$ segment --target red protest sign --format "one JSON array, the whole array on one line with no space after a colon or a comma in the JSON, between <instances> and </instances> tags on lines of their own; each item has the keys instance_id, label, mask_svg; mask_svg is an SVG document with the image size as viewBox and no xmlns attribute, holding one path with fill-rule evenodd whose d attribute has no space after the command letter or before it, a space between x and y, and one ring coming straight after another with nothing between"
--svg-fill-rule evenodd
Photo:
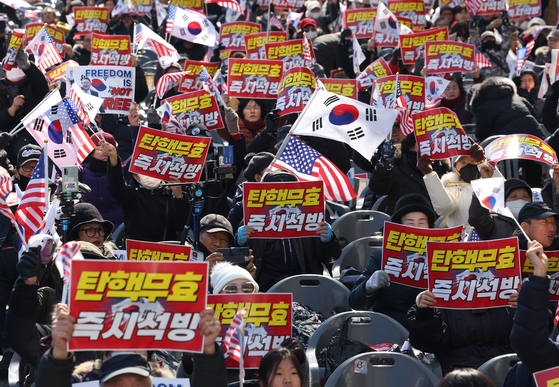
<instances>
[{"instance_id":1,"label":"red protest sign","mask_svg":"<svg viewBox=\"0 0 559 387\"><path fill-rule=\"evenodd\" d=\"M297 40L290 40L286 42L266 43L265 45L266 55L268 60L281 60L284 62L284 66L283 70L286 71L294 67L305 67L306 64L304 58L304 47L303 45L304 39L299 39ZM314 60L314 52L311 45L309 47L311 56Z\"/></svg>"},{"instance_id":2,"label":"red protest sign","mask_svg":"<svg viewBox=\"0 0 559 387\"><path fill-rule=\"evenodd\" d=\"M201 80L199 75L202 69L202 68L206 68L210 76L213 77L218 69L219 62L203 62L187 60L184 66L184 72L189 72L189 74L183 76L181 83L178 90L179 92L183 92L198 91L203 89L204 82Z\"/></svg>"},{"instance_id":3,"label":"red protest sign","mask_svg":"<svg viewBox=\"0 0 559 387\"><path fill-rule=\"evenodd\" d=\"M416 288L427 289L427 275L426 242L430 240L456 242L461 240L461 236L462 226L446 229L432 229L411 227L389 222L385 222L383 241L382 268L390 277L391 282Z\"/></svg>"},{"instance_id":4,"label":"red protest sign","mask_svg":"<svg viewBox=\"0 0 559 387\"><path fill-rule=\"evenodd\" d=\"M104 7L73 7L75 27L76 31L81 34L88 33L93 33L108 34L109 17L110 19L109 9Z\"/></svg>"},{"instance_id":5,"label":"red protest sign","mask_svg":"<svg viewBox=\"0 0 559 387\"><path fill-rule=\"evenodd\" d=\"M549 288L550 296L550 301L559 301L559 251L545 251L545 253L548 258L548 267L547 274L551 279ZM534 269L532 264L528 258L527 260L526 251L524 250L520 250L520 263L521 261L522 274L527 276L533 273Z\"/></svg>"},{"instance_id":6,"label":"red protest sign","mask_svg":"<svg viewBox=\"0 0 559 387\"><path fill-rule=\"evenodd\" d=\"M128 35L124 36L120 35L106 35L94 33L92 35L91 58L90 65L103 65L126 66L132 66L130 37Z\"/></svg>"},{"instance_id":7,"label":"red protest sign","mask_svg":"<svg viewBox=\"0 0 559 387\"><path fill-rule=\"evenodd\" d=\"M221 343L236 313L247 307L247 313L243 316L245 324L245 353L243 365L244 369L258 369L263 356L271 350L278 348L283 341L292 335L292 294L272 294L261 293L257 294L230 294L208 295L208 307L214 309L216 317L221 321L221 332L216 341ZM225 361L227 368L239 368L239 363L226 355ZM225 347L222 353L226 353Z\"/></svg>"},{"instance_id":8,"label":"red protest sign","mask_svg":"<svg viewBox=\"0 0 559 387\"><path fill-rule=\"evenodd\" d=\"M244 183L244 213L245 225L253 227L256 231L249 237L269 239L284 238L317 237L316 231L318 224L324 220L324 198L323 181L297 182L263 183Z\"/></svg>"},{"instance_id":9,"label":"red protest sign","mask_svg":"<svg viewBox=\"0 0 559 387\"><path fill-rule=\"evenodd\" d=\"M72 339L69 343L69 350L100 350L161 349L199 352L203 351L203 338L199 331L200 312L205 308L207 296L208 263L107 261L73 260L71 273L69 313L76 319L75 328Z\"/></svg>"},{"instance_id":10,"label":"red protest sign","mask_svg":"<svg viewBox=\"0 0 559 387\"><path fill-rule=\"evenodd\" d=\"M80 66L77 62L70 60L62 63L45 74L46 77L52 82L54 82L60 79L65 75L66 75L66 71L67 67L69 67Z\"/></svg>"},{"instance_id":11,"label":"red protest sign","mask_svg":"<svg viewBox=\"0 0 559 387\"><path fill-rule=\"evenodd\" d=\"M485 149L485 153L488 161L494 165L502 160L509 159L524 159L542 162L551 166L558 161L554 150L544 141L535 136L522 134L502 136L490 143Z\"/></svg>"},{"instance_id":12,"label":"red protest sign","mask_svg":"<svg viewBox=\"0 0 559 387\"><path fill-rule=\"evenodd\" d=\"M203 261L203 254L195 250L190 245L181 245L147 242L127 239L126 244L127 260L132 261L179 261L183 262L188 261Z\"/></svg>"},{"instance_id":13,"label":"red protest sign","mask_svg":"<svg viewBox=\"0 0 559 387\"><path fill-rule=\"evenodd\" d=\"M220 31L220 44L224 47L223 51L245 51L245 45L244 36L251 34L258 33L261 31L261 25L257 23L245 22L240 21L240 22L227 23L222 25Z\"/></svg>"},{"instance_id":14,"label":"red protest sign","mask_svg":"<svg viewBox=\"0 0 559 387\"><path fill-rule=\"evenodd\" d=\"M424 50L425 42L430 41L443 41L448 40L448 28L436 28L424 31L416 32L400 36L399 40L399 44L402 54L401 58L404 64L414 64L419 59L424 58Z\"/></svg>"},{"instance_id":15,"label":"red protest sign","mask_svg":"<svg viewBox=\"0 0 559 387\"><path fill-rule=\"evenodd\" d=\"M53 41L59 54L63 54L63 44L65 44L65 33L61 30L57 28L47 24L41 23L31 23L26 25L26 39L29 43L41 29L45 27L49 35Z\"/></svg>"},{"instance_id":16,"label":"red protest sign","mask_svg":"<svg viewBox=\"0 0 559 387\"><path fill-rule=\"evenodd\" d=\"M476 72L476 65L474 55L474 46L469 44L462 43L451 41L427 41L425 44L425 61L428 72L444 73L463 72Z\"/></svg>"},{"instance_id":17,"label":"red protest sign","mask_svg":"<svg viewBox=\"0 0 559 387\"><path fill-rule=\"evenodd\" d=\"M194 9L203 12L204 10L204 5L202 1L203 0L171 0L169 4L174 4L181 7L185 8Z\"/></svg>"},{"instance_id":18,"label":"red protest sign","mask_svg":"<svg viewBox=\"0 0 559 387\"><path fill-rule=\"evenodd\" d=\"M424 86L425 78L416 76L406 75L390 75L377 80L376 85L378 87L380 96L384 106L390 107L394 105L396 81L398 76L400 87L408 108L410 114L421 112L425 110L425 93Z\"/></svg>"},{"instance_id":19,"label":"red protest sign","mask_svg":"<svg viewBox=\"0 0 559 387\"><path fill-rule=\"evenodd\" d=\"M424 4L423 0L392 0L388 2L388 9L399 19L400 17L412 19L412 25L414 30L423 30L425 27L425 11Z\"/></svg>"},{"instance_id":20,"label":"red protest sign","mask_svg":"<svg viewBox=\"0 0 559 387\"><path fill-rule=\"evenodd\" d=\"M320 81L328 92L344 96L353 99L357 99L357 91L358 93L357 84L357 80L353 79L339 79L323 78L325 79L320 79Z\"/></svg>"},{"instance_id":21,"label":"red protest sign","mask_svg":"<svg viewBox=\"0 0 559 387\"><path fill-rule=\"evenodd\" d=\"M433 292L437 300L436 307L448 309L474 309L507 306L510 296L518 290L520 283L520 270L518 237L504 239L476 242L447 243L441 242L427 242L427 255L429 264L428 289Z\"/></svg>"},{"instance_id":22,"label":"red protest sign","mask_svg":"<svg viewBox=\"0 0 559 387\"><path fill-rule=\"evenodd\" d=\"M510 19L519 19L523 17L528 18L536 17L540 16L542 11L541 4L541 0L508 0L509 7L508 12Z\"/></svg>"},{"instance_id":23,"label":"red protest sign","mask_svg":"<svg viewBox=\"0 0 559 387\"><path fill-rule=\"evenodd\" d=\"M211 139L207 137L186 136L168 133L142 126L138 135L130 167L130 172L157 178L166 181L170 181L172 177L176 177L182 182L199 182Z\"/></svg>"},{"instance_id":24,"label":"red protest sign","mask_svg":"<svg viewBox=\"0 0 559 387\"><path fill-rule=\"evenodd\" d=\"M385 60L381 57L369 65L357 78L357 82L358 90L361 91L368 87L372 86L374 80L385 77L392 74L392 72L389 67Z\"/></svg>"},{"instance_id":25,"label":"red protest sign","mask_svg":"<svg viewBox=\"0 0 559 387\"><path fill-rule=\"evenodd\" d=\"M347 9L343 14L343 28L344 30L348 28L354 33L357 39L367 39L372 37L374 33L374 18L378 9L374 8L364 8L351 10Z\"/></svg>"},{"instance_id":26,"label":"red protest sign","mask_svg":"<svg viewBox=\"0 0 559 387\"><path fill-rule=\"evenodd\" d=\"M537 387L551 387L556 386L559 381L559 366L555 367L545 370L532 373Z\"/></svg>"},{"instance_id":27,"label":"red protest sign","mask_svg":"<svg viewBox=\"0 0 559 387\"><path fill-rule=\"evenodd\" d=\"M248 58L253 59L267 59L266 55L265 46L266 43L284 42L287 41L287 33L283 32L275 31L271 31L267 33L265 32L246 35L244 36L245 46L245 50Z\"/></svg>"},{"instance_id":28,"label":"red protest sign","mask_svg":"<svg viewBox=\"0 0 559 387\"><path fill-rule=\"evenodd\" d=\"M425 155L427 159L435 160L462 155L470 155L471 144L455 113L447 108L437 108L428 110L420 113L412 114L411 117L414 123L416 139L421 155Z\"/></svg>"},{"instance_id":29,"label":"red protest sign","mask_svg":"<svg viewBox=\"0 0 559 387\"><path fill-rule=\"evenodd\" d=\"M310 69L303 67L297 67L291 69L284 73L279 87L279 92L276 107L280 111L277 113L281 116L293 113L298 113L302 111L308 102L312 94L316 88L316 80L314 74Z\"/></svg>"},{"instance_id":30,"label":"red protest sign","mask_svg":"<svg viewBox=\"0 0 559 387\"><path fill-rule=\"evenodd\" d=\"M508 5L508 0L497 0L499 1L491 0L486 0L488 1L482 2L476 15L478 16L499 13L506 10Z\"/></svg>"},{"instance_id":31,"label":"red protest sign","mask_svg":"<svg viewBox=\"0 0 559 387\"><path fill-rule=\"evenodd\" d=\"M189 126L195 123L199 123L205 125L209 131L211 130L224 128L217 101L210 93L204 90L201 90L196 92L178 95L164 100L170 104L173 109L173 113L180 124L187 128Z\"/></svg>"},{"instance_id":32,"label":"red protest sign","mask_svg":"<svg viewBox=\"0 0 559 387\"><path fill-rule=\"evenodd\" d=\"M267 98L276 99L283 72L283 62L280 60L265 60L243 59L230 59L229 63L227 84L230 97L263 99Z\"/></svg>"},{"instance_id":33,"label":"red protest sign","mask_svg":"<svg viewBox=\"0 0 559 387\"><path fill-rule=\"evenodd\" d=\"M22 29L14 29L12 34L7 50L4 63L2 67L6 71L12 70L14 67L18 67L15 61L16 54L20 47L25 35L25 31Z\"/></svg>"},{"instance_id":34,"label":"red protest sign","mask_svg":"<svg viewBox=\"0 0 559 387\"><path fill-rule=\"evenodd\" d=\"M278 8L287 9L298 10L304 6L305 0L272 0L271 2L274 6Z\"/></svg>"}]
</instances>

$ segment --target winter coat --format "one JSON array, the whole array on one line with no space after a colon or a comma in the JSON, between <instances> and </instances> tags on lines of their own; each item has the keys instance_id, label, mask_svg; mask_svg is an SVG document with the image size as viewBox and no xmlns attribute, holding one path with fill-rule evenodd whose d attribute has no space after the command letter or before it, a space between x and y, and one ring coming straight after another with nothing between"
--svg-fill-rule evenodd
<instances>
[{"instance_id":1,"label":"winter coat","mask_svg":"<svg viewBox=\"0 0 559 387\"><path fill-rule=\"evenodd\" d=\"M545 134L542 128L535 118L535 112L531 104L523 98L516 94L516 87L512 81L506 78L496 77L485 80L474 92L471 102L471 111L476 115L476 136L479 142L493 135L504 135L521 133L533 135L543 139Z\"/></svg>"},{"instance_id":2,"label":"winter coat","mask_svg":"<svg viewBox=\"0 0 559 387\"><path fill-rule=\"evenodd\" d=\"M469 30L471 41L482 54L492 63L492 67L483 67L481 70L481 74L484 79L488 79L492 77L499 77L508 76L509 71L506 59L508 52L511 46L513 33L517 31L514 26L503 26L502 31L502 43L494 49L482 50L481 34L478 26L474 27L470 26Z\"/></svg>"},{"instance_id":3,"label":"winter coat","mask_svg":"<svg viewBox=\"0 0 559 387\"><path fill-rule=\"evenodd\" d=\"M470 206L473 190L470 183L463 182L456 172L450 172L446 174L441 178L434 171L423 177L432 204L435 211L438 215L447 217L447 223L448 227L452 227L468 224L468 213Z\"/></svg>"},{"instance_id":4,"label":"winter coat","mask_svg":"<svg viewBox=\"0 0 559 387\"><path fill-rule=\"evenodd\" d=\"M407 312L411 306L415 303L416 297L423 289L420 289L393 283L386 287L380 289L369 296L365 294L366 286L366 282L376 271L381 270L382 258L382 249L377 249L373 253L365 270L355 284L350 294L349 301L351 308L358 310L372 310L376 312L384 314L394 319L407 328L408 324L407 316Z\"/></svg>"},{"instance_id":5,"label":"winter coat","mask_svg":"<svg viewBox=\"0 0 559 387\"><path fill-rule=\"evenodd\" d=\"M350 79L355 77L351 61L349 60L348 49L347 45L340 45L341 33L334 34L328 34L315 38L312 43L313 50L316 60L324 69L325 74L329 75L331 70L343 68L345 73Z\"/></svg>"},{"instance_id":6,"label":"winter coat","mask_svg":"<svg viewBox=\"0 0 559 387\"><path fill-rule=\"evenodd\" d=\"M474 227L477 233L482 240L488 240L508 238L513 236L518 227L515 221L511 218L491 211L481 205L477 197L473 194L472 198L469 213L468 221L471 226Z\"/></svg>"}]
</instances>

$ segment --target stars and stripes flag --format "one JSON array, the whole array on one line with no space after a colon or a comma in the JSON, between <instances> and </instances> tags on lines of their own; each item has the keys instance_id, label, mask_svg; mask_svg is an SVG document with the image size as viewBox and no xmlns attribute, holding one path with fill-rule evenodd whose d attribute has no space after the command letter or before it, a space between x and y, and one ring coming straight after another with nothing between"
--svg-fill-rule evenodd
<instances>
[{"instance_id":1,"label":"stars and stripes flag","mask_svg":"<svg viewBox=\"0 0 559 387\"><path fill-rule=\"evenodd\" d=\"M161 118L161 122L166 124L166 132L176 134L186 135L186 128L181 125L173 114L173 109L171 105L167 101L163 101L160 107L155 110ZM188 124L185 126L187 127L190 125Z\"/></svg>"},{"instance_id":2,"label":"stars and stripes flag","mask_svg":"<svg viewBox=\"0 0 559 387\"><path fill-rule=\"evenodd\" d=\"M406 136L414 132L414 125L401 89L401 88L398 76L396 82L394 105L391 107L397 107L400 111L400 129L402 133Z\"/></svg>"},{"instance_id":3,"label":"stars and stripes flag","mask_svg":"<svg viewBox=\"0 0 559 387\"><path fill-rule=\"evenodd\" d=\"M477 242L481 241L481 238L480 238L478 233L477 232L474 228L472 228L470 234L469 239L468 237L468 242Z\"/></svg>"},{"instance_id":4,"label":"stars and stripes flag","mask_svg":"<svg viewBox=\"0 0 559 387\"><path fill-rule=\"evenodd\" d=\"M480 69L486 67L492 67L492 65L490 61L474 46L474 60L476 64Z\"/></svg>"},{"instance_id":5,"label":"stars and stripes flag","mask_svg":"<svg viewBox=\"0 0 559 387\"><path fill-rule=\"evenodd\" d=\"M69 97L72 101L76 107L78 116L83 122L85 125L90 126L103 102L102 98L87 94L78 86L77 82L74 82L71 88L69 93Z\"/></svg>"},{"instance_id":6,"label":"stars and stripes flag","mask_svg":"<svg viewBox=\"0 0 559 387\"><path fill-rule=\"evenodd\" d=\"M281 22L272 14L271 16L270 14L270 25L275 27L281 30L282 31L284 31L284 28Z\"/></svg>"},{"instance_id":7,"label":"stars and stripes flag","mask_svg":"<svg viewBox=\"0 0 559 387\"><path fill-rule=\"evenodd\" d=\"M22 198L21 202L16 211L15 217L18 223L22 226L24 243L27 246L29 239L40 227L44 217L44 211L46 206L45 187L47 180L45 173L45 168L46 156L44 151L43 151L35 168Z\"/></svg>"},{"instance_id":8,"label":"stars and stripes flag","mask_svg":"<svg viewBox=\"0 0 559 387\"><path fill-rule=\"evenodd\" d=\"M555 313L554 320L555 325L558 325L559 321L559 303L558 305Z\"/></svg>"},{"instance_id":9,"label":"stars and stripes flag","mask_svg":"<svg viewBox=\"0 0 559 387\"><path fill-rule=\"evenodd\" d=\"M479 10L482 4L486 2L486 0L465 0L465 4L468 9L473 16L477 15L477 13Z\"/></svg>"},{"instance_id":10,"label":"stars and stripes flag","mask_svg":"<svg viewBox=\"0 0 559 387\"><path fill-rule=\"evenodd\" d=\"M164 96L177 82L181 81L184 76L190 73L190 70L185 72L181 72L166 74L161 77L158 81L156 85L156 96L160 98Z\"/></svg>"},{"instance_id":11,"label":"stars and stripes flag","mask_svg":"<svg viewBox=\"0 0 559 387\"><path fill-rule=\"evenodd\" d=\"M247 308L245 308L240 311L236 313L229 327L223 340L223 344L226 350L225 354L229 356L240 363L242 358L244 347L242 344L242 339L244 335L244 321L243 317L247 312Z\"/></svg>"},{"instance_id":12,"label":"stars and stripes flag","mask_svg":"<svg viewBox=\"0 0 559 387\"><path fill-rule=\"evenodd\" d=\"M33 53L38 62L38 67L43 73L48 68L63 61L63 60L58 52L54 43L44 26L41 29L28 45L27 50Z\"/></svg>"},{"instance_id":13,"label":"stars and stripes flag","mask_svg":"<svg viewBox=\"0 0 559 387\"><path fill-rule=\"evenodd\" d=\"M77 163L81 164L90 153L95 149L95 145L85 130L82 120L78 116L77 111L78 109L72 100L68 98L64 98L60 107L60 122L63 128L67 128L67 135L66 133L67 142L73 146L77 153Z\"/></svg>"},{"instance_id":14,"label":"stars and stripes flag","mask_svg":"<svg viewBox=\"0 0 559 387\"><path fill-rule=\"evenodd\" d=\"M313 60L310 49L310 44L308 38L307 38L305 33L302 34L304 35L303 42L303 51L304 59L306 67L311 68L312 64L313 64Z\"/></svg>"},{"instance_id":15,"label":"stars and stripes flag","mask_svg":"<svg viewBox=\"0 0 559 387\"><path fill-rule=\"evenodd\" d=\"M173 26L176 10L177 5L173 4L169 4L168 7L167 12L167 16L166 33L169 34L171 33Z\"/></svg>"},{"instance_id":16,"label":"stars and stripes flag","mask_svg":"<svg viewBox=\"0 0 559 387\"><path fill-rule=\"evenodd\" d=\"M517 51L517 72L520 73L525 64L526 61L535 45L535 40L531 40L525 47L518 48Z\"/></svg>"},{"instance_id":17,"label":"stars and stripes flag","mask_svg":"<svg viewBox=\"0 0 559 387\"><path fill-rule=\"evenodd\" d=\"M135 24L134 43L137 44L137 51L144 47L148 48L155 52L161 65L164 69L174 62L178 62L180 56L174 46L167 42L148 27L141 23Z\"/></svg>"},{"instance_id":18,"label":"stars and stripes flag","mask_svg":"<svg viewBox=\"0 0 559 387\"><path fill-rule=\"evenodd\" d=\"M209 3L213 3L217 4L222 7L232 9L242 13L244 16L245 12L240 3L234 0L206 0L206 3L211 4Z\"/></svg>"},{"instance_id":19,"label":"stars and stripes flag","mask_svg":"<svg viewBox=\"0 0 559 387\"><path fill-rule=\"evenodd\" d=\"M203 86L204 90L208 91L212 96L216 97L216 98L225 109L226 105L221 94L222 94L220 89L214 80L210 75L206 68L202 68L199 75L204 84ZM215 75L221 74L219 68Z\"/></svg>"},{"instance_id":20,"label":"stars and stripes flag","mask_svg":"<svg viewBox=\"0 0 559 387\"><path fill-rule=\"evenodd\" d=\"M0 197L3 199L0 199L0 213L9 219L16 229L18 227L15 216L11 210L10 206L7 202L9 196L12 194L13 184L11 177L6 169L0 166Z\"/></svg>"},{"instance_id":21,"label":"stars and stripes flag","mask_svg":"<svg viewBox=\"0 0 559 387\"><path fill-rule=\"evenodd\" d=\"M40 10L28 10L30 9L25 10L21 9L24 15L24 17L35 21L38 21L39 19Z\"/></svg>"},{"instance_id":22,"label":"stars and stripes flag","mask_svg":"<svg viewBox=\"0 0 559 387\"><path fill-rule=\"evenodd\" d=\"M338 169L332 162L315 150L294 136L289 136L288 142L283 150L269 167L269 171L273 171L279 169L284 169L289 171L296 175L300 181L322 180L324 182L325 196L327 200L340 201L340 202L349 201L357 197L356 196L349 178Z\"/></svg>"}]
</instances>

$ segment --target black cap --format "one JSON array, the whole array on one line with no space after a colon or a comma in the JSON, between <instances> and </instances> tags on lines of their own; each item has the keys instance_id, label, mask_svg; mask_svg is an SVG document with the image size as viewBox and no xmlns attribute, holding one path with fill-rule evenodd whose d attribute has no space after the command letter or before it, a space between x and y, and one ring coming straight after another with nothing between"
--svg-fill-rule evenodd
<instances>
[{"instance_id":1,"label":"black cap","mask_svg":"<svg viewBox=\"0 0 559 387\"><path fill-rule=\"evenodd\" d=\"M245 156L245 161L248 165L243 175L245 179L250 182L254 182L256 181L254 177L257 174L261 174L263 170L267 168L271 163L275 156L268 152L261 152L257 154L250 153Z\"/></svg>"},{"instance_id":2,"label":"black cap","mask_svg":"<svg viewBox=\"0 0 559 387\"><path fill-rule=\"evenodd\" d=\"M268 173L265 175L262 181L265 182L295 182L299 181L297 177L292 173L288 171L279 169Z\"/></svg>"},{"instance_id":3,"label":"black cap","mask_svg":"<svg viewBox=\"0 0 559 387\"><path fill-rule=\"evenodd\" d=\"M137 354L116 354L101 364L99 375L99 381L103 383L119 375L126 374L135 374L146 377L150 376L151 369L147 360L144 356Z\"/></svg>"},{"instance_id":4,"label":"black cap","mask_svg":"<svg viewBox=\"0 0 559 387\"><path fill-rule=\"evenodd\" d=\"M78 235L79 229L81 225L87 224L95 222L101 223L104 229L105 239L112 233L114 227L113 223L107 220L104 220L102 216L98 210L95 206L89 203L79 203L74 206L74 215L71 219L69 236L71 240L78 240Z\"/></svg>"},{"instance_id":5,"label":"black cap","mask_svg":"<svg viewBox=\"0 0 559 387\"><path fill-rule=\"evenodd\" d=\"M528 203L523 206L519 213L518 218L519 224L529 219L535 219L539 220L547 218L551 216L559 217L559 214L552 211L552 210L546 203L540 201Z\"/></svg>"},{"instance_id":6,"label":"black cap","mask_svg":"<svg viewBox=\"0 0 559 387\"><path fill-rule=\"evenodd\" d=\"M26 163L30 161L38 161L42 152L42 148L40 146L32 144L28 144L19 149L17 160L17 166L22 166Z\"/></svg>"},{"instance_id":7,"label":"black cap","mask_svg":"<svg viewBox=\"0 0 559 387\"><path fill-rule=\"evenodd\" d=\"M209 214L204 216L200 222L200 232L204 231L208 233L225 232L229 235L231 241L234 237L232 226L228 219L223 216L219 214Z\"/></svg>"},{"instance_id":8,"label":"black cap","mask_svg":"<svg viewBox=\"0 0 559 387\"><path fill-rule=\"evenodd\" d=\"M424 197L418 194L410 194L403 196L396 202L395 207L395 211L391 217L391 221L395 223L401 224L401 220L403 216L409 213L414 212L420 212L425 214L428 218L430 226L434 225L436 218L436 214L432 209L429 201Z\"/></svg>"},{"instance_id":9,"label":"black cap","mask_svg":"<svg viewBox=\"0 0 559 387\"><path fill-rule=\"evenodd\" d=\"M521 188L525 189L528 194L529 194L530 198L532 198L532 191L530 187L522 180L513 178L505 180L505 200L510 195L512 191L516 189Z\"/></svg>"}]
</instances>

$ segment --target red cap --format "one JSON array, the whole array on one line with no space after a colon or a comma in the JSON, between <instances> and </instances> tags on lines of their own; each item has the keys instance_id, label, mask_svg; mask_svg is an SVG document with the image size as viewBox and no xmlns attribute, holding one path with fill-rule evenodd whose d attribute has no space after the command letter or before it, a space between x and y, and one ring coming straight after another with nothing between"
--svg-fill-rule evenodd
<instances>
[{"instance_id":1,"label":"red cap","mask_svg":"<svg viewBox=\"0 0 559 387\"><path fill-rule=\"evenodd\" d=\"M317 25L317 24L315 20L311 18L305 18L301 20L299 24L300 25L300 29L303 30L306 26L311 25L315 27L316 29Z\"/></svg>"},{"instance_id":2,"label":"red cap","mask_svg":"<svg viewBox=\"0 0 559 387\"><path fill-rule=\"evenodd\" d=\"M117 147L117 144L115 139L110 133L104 132L98 132L91 136L91 140L92 140L96 147L100 145L100 143L105 142L109 143L116 147Z\"/></svg>"}]
</instances>

